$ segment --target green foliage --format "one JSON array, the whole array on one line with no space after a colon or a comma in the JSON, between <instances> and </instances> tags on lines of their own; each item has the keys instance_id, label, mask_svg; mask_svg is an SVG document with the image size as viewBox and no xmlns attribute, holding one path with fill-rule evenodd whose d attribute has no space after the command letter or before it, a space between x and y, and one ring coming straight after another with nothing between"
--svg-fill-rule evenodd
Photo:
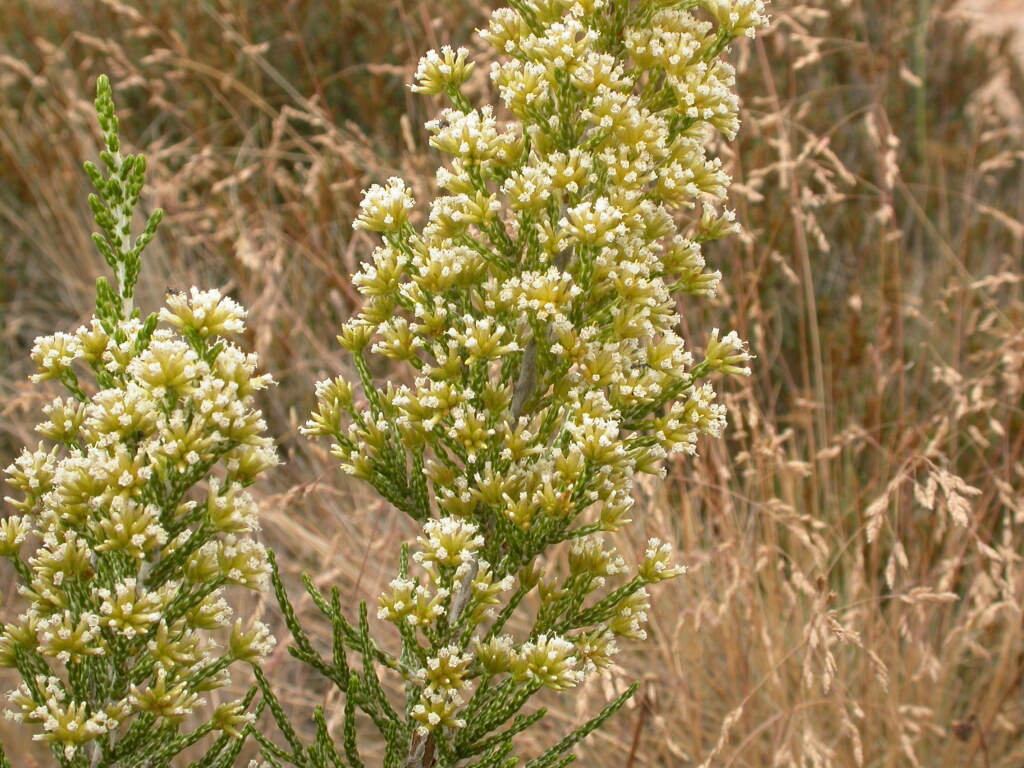
<instances>
[{"instance_id":1,"label":"green foliage","mask_svg":"<svg viewBox=\"0 0 1024 768\"><path fill-rule=\"evenodd\" d=\"M117 293L101 278L97 285L97 313L108 333L112 333L116 322L132 314L132 302L139 273L142 252L152 240L164 213L158 208L150 215L142 232L132 241L131 220L145 181L146 161L144 155L120 154L119 122L115 112L110 83L104 74L98 78L95 106L105 148L100 155L107 176L92 162L85 162L84 168L96 191L88 197L96 223L103 233L93 233L93 241L116 276Z\"/></svg>"}]
</instances>

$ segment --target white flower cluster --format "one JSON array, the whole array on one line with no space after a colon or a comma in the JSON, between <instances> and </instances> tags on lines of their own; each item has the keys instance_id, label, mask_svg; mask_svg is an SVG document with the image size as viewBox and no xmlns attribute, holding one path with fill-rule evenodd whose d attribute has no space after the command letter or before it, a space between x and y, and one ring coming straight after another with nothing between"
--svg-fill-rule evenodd
<instances>
[{"instance_id":1,"label":"white flower cluster","mask_svg":"<svg viewBox=\"0 0 1024 768\"><path fill-rule=\"evenodd\" d=\"M368 301L342 334L343 342L361 356L363 349L412 364L421 375L414 385L388 390L372 420L342 428L344 406L321 399L321 410L335 413L333 424L309 422L309 432L335 435L344 466L362 477L373 474L373 459L390 441L431 446L478 478L481 465L497 458L516 431L529 431L535 447L551 436L536 423L547 409L558 412L547 424L564 424L595 469L611 466L621 488L636 467L655 469L666 453L692 449L698 434L720 435L726 417L696 380L710 371L748 374L746 345L733 333L710 339L705 360L696 366L678 331L675 293L713 294L720 275L705 270L700 244L733 231L731 211L714 212L730 181L718 160L704 149L712 129L731 137L738 123L733 71L719 56L729 39L765 26L762 2L708 0L704 19L689 11L628 3L620 46L607 47L608 10L603 2L535 2L527 3L530 14L508 9L496 12L482 36L511 59L494 64L491 77L516 121L501 123L491 107L448 109L430 125L432 144L452 158L437 178L448 194L434 199L424 232L417 234L408 217L415 204L405 183L397 178L367 191L356 226L381 233L386 241L354 279ZM470 70L465 49L426 55L418 71L418 91L455 94ZM532 487L536 456L530 452L501 470L513 485ZM700 205L702 216L682 226L672 209ZM435 483L436 500L465 496L467 491ZM688 412L664 432L656 411ZM445 476L428 460L427 475ZM555 477L556 486L574 478Z\"/></svg>"},{"instance_id":2,"label":"white flower cluster","mask_svg":"<svg viewBox=\"0 0 1024 768\"><path fill-rule=\"evenodd\" d=\"M734 69L721 57L734 37L752 34L768 23L762 0L696 0L690 4L626 0L524 0L494 13L482 36L500 54L489 73L503 108L473 107L460 91L473 66L465 49L431 52L420 62L414 91L446 96L453 106L427 125L431 145L448 157L436 177L441 190L418 229L411 189L397 178L367 190L355 227L380 234L383 241L353 280L365 303L338 338L353 356L365 402L353 398L353 384L337 379L317 384L318 408L305 427L307 434L331 437L342 466L425 526L415 561L429 576L425 584L403 572L380 601L379 616L399 625L407 645L422 634L424 646L414 718L427 730L473 728L474 703L462 699L473 678L504 675L523 690L572 688L589 672L607 667L618 637L643 637L649 585L679 575L668 546L654 539L630 581L602 598L593 593L627 568L597 536L627 524L636 473L662 474L669 453L693 453L700 435L720 436L727 416L707 378L712 372L749 375L747 346L733 333L712 332L702 360L683 342L679 295L714 296L721 274L706 269L702 246L737 231L733 214L722 204L731 179L711 148L715 133L731 140L739 125ZM531 638L519 644L496 628L477 636L483 583L514 610L524 590L538 588L541 606ZM538 560L552 544L575 539L566 582L542 578ZM367 352L411 365L411 384L373 381ZM508 597L514 575L523 589Z\"/></svg>"},{"instance_id":3,"label":"white flower cluster","mask_svg":"<svg viewBox=\"0 0 1024 768\"><path fill-rule=\"evenodd\" d=\"M0 666L18 668L26 682L9 694L8 718L42 726L35 738L54 743L70 759L77 749L143 712L156 716L155 723L179 723L203 703L199 693L227 685L230 662L255 663L271 650L274 641L261 623L235 624L226 652L221 650L210 632L231 627L231 611L220 595L229 583L259 590L267 584L269 567L265 549L248 535L259 529L256 504L245 489L257 475L278 461L253 395L273 382L256 371L257 361L225 338L243 331L244 310L219 292L193 290L188 294L170 294L158 317L174 328L156 328L157 318L124 320L112 325L96 320L75 332L38 339L32 355L39 368L36 380L56 379L66 384L74 396L53 400L38 431L55 445L24 451L7 471L8 483L20 495L6 500L18 511L0 521L0 555L13 561L29 608L0 631ZM216 710L216 727L235 734L250 718L239 701ZM93 753L109 760L113 742L106 740ZM92 371L96 387L79 383L79 373ZM46 674L49 658L63 665ZM21 550L31 537L37 544L26 553Z\"/></svg>"},{"instance_id":4,"label":"white flower cluster","mask_svg":"<svg viewBox=\"0 0 1024 768\"><path fill-rule=\"evenodd\" d=\"M562 691L577 686L590 675L608 667L618 650L616 637L644 638L648 594L641 588L625 593L589 626L570 626L538 632L535 638L517 644L511 634L482 633L515 583L511 574L498 579L492 566L478 555L484 541L476 525L458 517L426 521L413 559L427 574L427 584L406 576L396 578L378 600L378 618L397 624L407 638L419 632L431 641L439 624L463 641L435 647L423 658L424 665L412 673L419 686L418 700L410 709L412 717L424 730L465 728L465 699L482 673L491 676L504 675L514 683L530 690L545 688ZM625 560L595 535L574 541L569 553L569 575L560 586L553 581L539 583L543 603L550 608L605 587L606 580L629 572ZM684 570L670 565L671 546L652 538L636 584L653 583L672 578Z\"/></svg>"}]
</instances>

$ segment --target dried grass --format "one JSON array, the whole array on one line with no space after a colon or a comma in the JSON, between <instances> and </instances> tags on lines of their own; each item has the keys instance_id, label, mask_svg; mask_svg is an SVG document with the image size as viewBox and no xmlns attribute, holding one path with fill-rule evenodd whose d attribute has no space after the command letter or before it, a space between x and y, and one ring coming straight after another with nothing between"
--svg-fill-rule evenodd
<instances>
[{"instance_id":1,"label":"dried grass","mask_svg":"<svg viewBox=\"0 0 1024 768\"><path fill-rule=\"evenodd\" d=\"M666 481L641 485L635 535L621 546L639 550L649 534L677 541L691 572L656 594L651 643L626 650L614 678L561 699L523 749L530 751L597 708L633 677L646 682L631 707L580 749L587 766L896 766L1008 768L1024 763L1024 560L1021 555L1024 520L1024 148L1021 68L1007 40L979 33L951 3L872 0L776 0L774 31L737 53L747 116L739 144L724 148L735 176L734 202L749 234L708 254L727 275L728 291L709 312L680 307L694 335L715 325L736 327L760 356L753 377L728 391L732 425L725 441L703 446L701 459L674 464ZM27 442L44 396L25 382L33 337L80 323L91 311L92 281L103 265L91 248L81 160L95 154L89 95L95 73L111 73L128 134L151 159L150 205L169 212L144 273L141 303L154 306L167 286L222 285L251 309L252 344L281 383L264 404L286 462L264 493L266 535L296 586L303 570L350 600L372 599L393 573L397 542L411 534L409 522L332 468L323 448L296 438L317 378L348 366L332 335L359 300L346 278L370 248L348 225L366 183L398 172L428 197L435 160L418 128L430 106L403 89L422 50L448 40L466 41L487 10L466 0L377 3L249 0L124 2L13 0L0 28L0 225L5 236L0 294L0 457L5 463ZM267 667L296 714L335 701L282 651ZM23 735L0 723L0 738L26 767L35 764ZM327 641L310 602L299 600L299 611ZM5 610L18 603L5 585Z\"/></svg>"}]
</instances>

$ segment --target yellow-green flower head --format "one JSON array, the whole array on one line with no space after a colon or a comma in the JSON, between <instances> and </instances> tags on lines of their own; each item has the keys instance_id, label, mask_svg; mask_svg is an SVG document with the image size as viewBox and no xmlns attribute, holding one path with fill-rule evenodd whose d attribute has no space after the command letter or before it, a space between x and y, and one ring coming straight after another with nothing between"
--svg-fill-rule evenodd
<instances>
[{"instance_id":1,"label":"yellow-green flower head","mask_svg":"<svg viewBox=\"0 0 1024 768\"><path fill-rule=\"evenodd\" d=\"M638 571L640 578L649 583L655 583L674 578L686 572L686 567L672 565L671 561L673 548L671 544L652 537L648 542L643 562Z\"/></svg>"},{"instance_id":2,"label":"yellow-green flower head","mask_svg":"<svg viewBox=\"0 0 1024 768\"><path fill-rule=\"evenodd\" d=\"M164 610L177 591L178 585L172 582L166 584L154 591L149 591L133 578L128 578L121 582L112 590L105 588L95 589L95 595L99 604L100 624L128 639L144 634L162 618Z\"/></svg>"},{"instance_id":3,"label":"yellow-green flower head","mask_svg":"<svg viewBox=\"0 0 1024 768\"><path fill-rule=\"evenodd\" d=\"M258 508L252 496L236 483L222 484L218 478L211 478L206 508L209 520L214 529L225 534L245 534L259 529Z\"/></svg>"},{"instance_id":4,"label":"yellow-green flower head","mask_svg":"<svg viewBox=\"0 0 1024 768\"><path fill-rule=\"evenodd\" d=\"M578 242L585 245L608 245L626 234L626 228L623 222L624 216L622 211L617 208L606 198L602 197L594 201L585 201L567 211L567 217L559 223Z\"/></svg>"},{"instance_id":5,"label":"yellow-green flower head","mask_svg":"<svg viewBox=\"0 0 1024 768\"><path fill-rule=\"evenodd\" d=\"M521 41L525 35L530 34L529 26L524 18L517 12L510 8L499 8L491 15L487 29L479 31L480 36L501 53L513 56L521 52Z\"/></svg>"},{"instance_id":6,"label":"yellow-green flower head","mask_svg":"<svg viewBox=\"0 0 1024 768\"><path fill-rule=\"evenodd\" d=\"M576 655L576 648L573 643L560 635L540 635L536 640L523 644L516 652L511 667L514 678L523 682L535 682L545 687L555 690L565 690L576 686L584 679L584 673L579 668L579 659Z\"/></svg>"},{"instance_id":7,"label":"yellow-green flower head","mask_svg":"<svg viewBox=\"0 0 1024 768\"><path fill-rule=\"evenodd\" d=\"M555 72L573 72L585 64L587 53L591 50L598 37L596 30L586 28L579 19L568 15L563 21L555 22L545 27L543 35L531 34L522 38L519 43L520 50L527 59L542 64L551 75L553 81Z\"/></svg>"},{"instance_id":8,"label":"yellow-green flower head","mask_svg":"<svg viewBox=\"0 0 1024 768\"><path fill-rule=\"evenodd\" d=\"M335 435L340 433L342 429L342 420L345 413L351 410L353 402L353 394L352 385L340 376L336 378L317 382L316 387L316 395L318 402L318 412L314 413L301 430L305 435Z\"/></svg>"},{"instance_id":9,"label":"yellow-green flower head","mask_svg":"<svg viewBox=\"0 0 1024 768\"><path fill-rule=\"evenodd\" d=\"M448 437L464 448L469 462L474 464L479 452L485 450L496 431L486 426L487 414L469 405L460 405L452 410L452 425L447 432Z\"/></svg>"},{"instance_id":10,"label":"yellow-green flower head","mask_svg":"<svg viewBox=\"0 0 1024 768\"><path fill-rule=\"evenodd\" d=\"M218 591L206 597L196 606L186 613L186 619L189 625L197 630L212 630L221 629L229 625L233 614L232 609Z\"/></svg>"},{"instance_id":11,"label":"yellow-green flower head","mask_svg":"<svg viewBox=\"0 0 1024 768\"><path fill-rule=\"evenodd\" d=\"M457 89L469 78L475 65L471 62L467 62L468 49L459 47L456 51L449 46L443 46L440 53L432 49L420 60L415 75L416 84L410 87L414 92L433 95L442 93L451 88Z\"/></svg>"},{"instance_id":12,"label":"yellow-green flower head","mask_svg":"<svg viewBox=\"0 0 1024 768\"><path fill-rule=\"evenodd\" d=\"M456 158L469 167L489 167L495 163L511 162L518 153L519 139L512 131L499 132L497 121L490 106L486 106L478 110L472 110L466 113L453 109L446 109L440 118L427 124L428 131L432 134L429 142L431 146Z\"/></svg>"},{"instance_id":13,"label":"yellow-green flower head","mask_svg":"<svg viewBox=\"0 0 1024 768\"><path fill-rule=\"evenodd\" d=\"M745 365L751 358L747 344L739 338L734 330L719 340L719 329L715 328L709 340L706 352L707 363L715 370L731 374L749 376L751 372L750 368Z\"/></svg>"},{"instance_id":14,"label":"yellow-green flower head","mask_svg":"<svg viewBox=\"0 0 1024 768\"><path fill-rule=\"evenodd\" d=\"M342 327L342 333L338 335L337 340L342 347L351 352L361 352L369 343L376 331L376 327L356 316Z\"/></svg>"},{"instance_id":15,"label":"yellow-green flower head","mask_svg":"<svg viewBox=\"0 0 1024 768\"><path fill-rule=\"evenodd\" d=\"M399 280L405 275L409 257L388 245L375 249L371 260L363 263L359 272L352 275L352 283L362 295L371 298L392 296L399 284Z\"/></svg>"},{"instance_id":16,"label":"yellow-green flower head","mask_svg":"<svg viewBox=\"0 0 1024 768\"><path fill-rule=\"evenodd\" d=\"M377 332L382 336L382 340L375 343L371 346L371 352L396 360L410 361L418 358L417 351L424 346L424 341L410 330L408 319L401 317L395 317L378 326Z\"/></svg>"},{"instance_id":17,"label":"yellow-green flower head","mask_svg":"<svg viewBox=\"0 0 1024 768\"><path fill-rule=\"evenodd\" d=\"M701 0L701 5L713 15L732 38L742 35L753 38L756 32L767 27L769 20L764 0Z\"/></svg>"},{"instance_id":18,"label":"yellow-green flower head","mask_svg":"<svg viewBox=\"0 0 1024 768\"><path fill-rule=\"evenodd\" d=\"M735 92L735 69L729 64L720 60L710 65L702 61L687 69L681 77L669 79L681 103L675 110L691 120L703 120L730 139L734 139L739 127L738 110L738 98Z\"/></svg>"},{"instance_id":19,"label":"yellow-green flower head","mask_svg":"<svg viewBox=\"0 0 1024 768\"><path fill-rule=\"evenodd\" d=\"M501 596L512 588L514 581L513 575L507 575L501 579L495 580L491 565L485 561L479 561L476 574L471 581L471 596L474 607L469 620L471 625L475 626L486 619L493 619L502 600Z\"/></svg>"},{"instance_id":20,"label":"yellow-green flower head","mask_svg":"<svg viewBox=\"0 0 1024 768\"><path fill-rule=\"evenodd\" d=\"M211 380L200 383L196 398L204 413L227 409L230 400L237 400L243 405L249 405L253 393L264 389L274 383L270 374L257 375L258 359L254 353L245 353L234 344L228 343L222 348L213 364L211 372L212 376Z\"/></svg>"},{"instance_id":21,"label":"yellow-green flower head","mask_svg":"<svg viewBox=\"0 0 1024 768\"><path fill-rule=\"evenodd\" d=\"M469 681L466 677L474 660L473 654L464 653L460 647L455 645L450 645L440 649L434 656L427 659L426 667L418 671L418 677L425 685L428 692L438 694L447 694L454 691L460 691L468 687Z\"/></svg>"},{"instance_id":22,"label":"yellow-green flower head","mask_svg":"<svg viewBox=\"0 0 1024 768\"><path fill-rule=\"evenodd\" d=\"M354 225L354 228L386 233L397 233L408 220L409 212L414 206L414 201L403 180L393 176L385 186L374 185L369 188L360 204L361 212Z\"/></svg>"},{"instance_id":23,"label":"yellow-green flower head","mask_svg":"<svg viewBox=\"0 0 1024 768\"><path fill-rule=\"evenodd\" d=\"M35 429L41 434L52 442L69 444L75 442L79 436L79 431L85 418L86 406L78 399L71 397L57 398L48 405L44 406L43 411L48 420L39 424Z\"/></svg>"},{"instance_id":24,"label":"yellow-green flower head","mask_svg":"<svg viewBox=\"0 0 1024 768\"><path fill-rule=\"evenodd\" d=\"M480 191L472 195L461 194L436 198L431 207L429 219L424 231L424 236L432 241L456 238L465 233L472 227L480 227L492 223L501 209L501 203L495 194L486 195Z\"/></svg>"},{"instance_id":25,"label":"yellow-green flower head","mask_svg":"<svg viewBox=\"0 0 1024 768\"><path fill-rule=\"evenodd\" d=\"M613 549L605 549L603 537L595 535L576 540L570 548L568 560L570 573L579 574L598 581L598 586L603 585L606 578L627 572L625 560Z\"/></svg>"},{"instance_id":26,"label":"yellow-green flower head","mask_svg":"<svg viewBox=\"0 0 1024 768\"><path fill-rule=\"evenodd\" d=\"M65 590L65 581L71 582L80 578L92 570L92 554L87 543L72 531L56 529L47 531L43 536L43 544L29 561L32 571L32 578L29 585L20 587L20 591L33 602L40 613L49 613L55 610L65 610L68 606L68 597Z\"/></svg>"},{"instance_id":27,"label":"yellow-green flower head","mask_svg":"<svg viewBox=\"0 0 1024 768\"><path fill-rule=\"evenodd\" d=\"M173 338L154 338L145 351L137 358L131 361L127 368L128 373L159 400L169 393L179 396L188 396L194 389L196 380L210 372L208 366L185 341Z\"/></svg>"},{"instance_id":28,"label":"yellow-green flower head","mask_svg":"<svg viewBox=\"0 0 1024 768\"><path fill-rule=\"evenodd\" d=\"M244 329L245 309L231 298L223 296L215 289L203 291L193 286L188 293L168 293L165 299L167 306L160 311L159 319L182 330L194 331L202 338L240 334Z\"/></svg>"},{"instance_id":29,"label":"yellow-green flower head","mask_svg":"<svg viewBox=\"0 0 1024 768\"><path fill-rule=\"evenodd\" d=\"M237 739L242 737L243 729L255 722L255 714L245 711L245 701L237 700L219 705L214 712L210 721L214 728L228 734ZM251 768L257 761L250 761Z\"/></svg>"},{"instance_id":30,"label":"yellow-green flower head","mask_svg":"<svg viewBox=\"0 0 1024 768\"><path fill-rule=\"evenodd\" d=\"M66 610L62 612L40 620L38 627L38 649L44 655L54 657L62 663L67 664L70 660L78 661L85 655L103 655L106 651L105 645L101 642L93 644L100 636L100 618L96 613L84 612L76 617L70 611Z\"/></svg>"},{"instance_id":31,"label":"yellow-green flower head","mask_svg":"<svg viewBox=\"0 0 1024 768\"><path fill-rule=\"evenodd\" d=\"M188 675L199 667L212 661L209 645L193 627L196 622L179 623L173 629L169 627L165 620L161 620L154 635L147 643L146 648L155 665L170 670L177 670L180 675Z\"/></svg>"},{"instance_id":32,"label":"yellow-green flower head","mask_svg":"<svg viewBox=\"0 0 1024 768\"><path fill-rule=\"evenodd\" d=\"M420 702L413 707L411 712L413 719L420 723L420 727L427 731L433 731L441 728L456 729L465 727L466 723L465 719L456 716L464 704L463 699L454 691L437 692L425 691L422 696Z\"/></svg>"},{"instance_id":33,"label":"yellow-green flower head","mask_svg":"<svg viewBox=\"0 0 1024 768\"><path fill-rule=\"evenodd\" d=\"M520 312L532 314L542 323L552 322L565 318L575 298L580 295L581 289L573 283L572 276L553 266L544 272L524 272L520 277L507 280L500 293L501 300L515 306Z\"/></svg>"},{"instance_id":34,"label":"yellow-green flower head","mask_svg":"<svg viewBox=\"0 0 1024 768\"><path fill-rule=\"evenodd\" d=\"M81 348L81 359L90 365L103 363L107 362L107 351L111 340L98 318L93 318L88 325L80 326L75 334Z\"/></svg>"},{"instance_id":35,"label":"yellow-green flower head","mask_svg":"<svg viewBox=\"0 0 1024 768\"><path fill-rule=\"evenodd\" d=\"M167 540L167 532L160 523L161 509L153 504L143 504L122 496L118 496L113 499L101 515L90 520L88 525L96 540L100 542L94 549L98 552L120 552L133 558L141 560L146 554L155 550L164 545Z\"/></svg>"},{"instance_id":36,"label":"yellow-green flower head","mask_svg":"<svg viewBox=\"0 0 1024 768\"><path fill-rule=\"evenodd\" d=\"M33 529L31 520L22 516L12 515L0 520L0 557L13 558L18 556L21 546Z\"/></svg>"},{"instance_id":37,"label":"yellow-green flower head","mask_svg":"<svg viewBox=\"0 0 1024 768\"><path fill-rule=\"evenodd\" d=\"M72 365L82 354L82 348L78 338L66 333L57 333L51 336L41 337L36 340L31 353L31 358L38 368L40 372L30 377L32 381L38 382L60 378L70 371Z\"/></svg>"},{"instance_id":38,"label":"yellow-green flower head","mask_svg":"<svg viewBox=\"0 0 1024 768\"><path fill-rule=\"evenodd\" d=\"M161 668L157 670L156 679L145 685L133 686L128 701L135 710L148 713L171 722L180 722L193 712L196 707L204 703L186 681L169 682L167 669Z\"/></svg>"},{"instance_id":39,"label":"yellow-green flower head","mask_svg":"<svg viewBox=\"0 0 1024 768\"><path fill-rule=\"evenodd\" d=\"M232 630L228 645L230 656L234 659L249 663L254 663L267 656L272 652L276 644L275 639L266 625L258 621L252 622L248 627L244 626L241 620L237 620Z\"/></svg>"},{"instance_id":40,"label":"yellow-green flower head","mask_svg":"<svg viewBox=\"0 0 1024 768\"><path fill-rule=\"evenodd\" d=\"M617 420L613 418L581 411L578 416L578 420L568 423L566 428L574 439L584 458L597 464L619 465L625 461L627 455L624 443L619 437L620 426Z\"/></svg>"},{"instance_id":41,"label":"yellow-green flower head","mask_svg":"<svg viewBox=\"0 0 1024 768\"><path fill-rule=\"evenodd\" d=\"M266 547L260 543L250 538L240 538L230 535L216 541L218 567L224 580L228 583L259 591L264 590L269 582L270 570Z\"/></svg>"},{"instance_id":42,"label":"yellow-green flower head","mask_svg":"<svg viewBox=\"0 0 1024 768\"><path fill-rule=\"evenodd\" d=\"M38 628L42 619L36 609L32 609L17 618L14 622L4 625L0 637L0 667L7 668L17 668L19 651L32 650L36 649L38 645Z\"/></svg>"},{"instance_id":43,"label":"yellow-green flower head","mask_svg":"<svg viewBox=\"0 0 1024 768\"><path fill-rule=\"evenodd\" d=\"M87 442L96 443L111 435L121 438L139 439L150 435L156 427L159 414L158 403L154 400L151 390L131 380L122 388L113 388L100 391L94 395L84 412L83 436Z\"/></svg>"},{"instance_id":44,"label":"yellow-green flower head","mask_svg":"<svg viewBox=\"0 0 1024 768\"><path fill-rule=\"evenodd\" d=\"M84 455L71 455L58 464L53 480L53 489L46 496L47 504L45 518L55 518L72 527L79 528L116 497L137 497L152 475L152 468L143 452L132 453L125 444L104 440L110 446L89 445Z\"/></svg>"},{"instance_id":45,"label":"yellow-green flower head","mask_svg":"<svg viewBox=\"0 0 1024 768\"><path fill-rule=\"evenodd\" d=\"M417 538L420 549L414 556L415 560L429 570L435 567L448 568L456 568L469 561L484 542L483 536L477 534L477 525L455 517L446 517L439 520L429 520L423 526L424 535Z\"/></svg>"},{"instance_id":46,"label":"yellow-green flower head","mask_svg":"<svg viewBox=\"0 0 1024 768\"><path fill-rule=\"evenodd\" d=\"M221 456L229 479L247 485L253 482L257 476L269 469L278 465L280 461L273 441L266 437L251 437L244 445L240 445L228 451Z\"/></svg>"},{"instance_id":47,"label":"yellow-green flower head","mask_svg":"<svg viewBox=\"0 0 1024 768\"><path fill-rule=\"evenodd\" d=\"M491 66L490 76L502 100L511 112L521 120L541 114L540 110L544 109L551 100L550 75L549 70L543 64L516 59L508 62L496 62Z\"/></svg>"},{"instance_id":48,"label":"yellow-green flower head","mask_svg":"<svg viewBox=\"0 0 1024 768\"><path fill-rule=\"evenodd\" d=\"M645 588L634 593L620 603L617 614L609 623L609 628L615 635L635 639L645 639L647 635L645 625L648 617L647 612L650 608L649 594Z\"/></svg>"},{"instance_id":49,"label":"yellow-green flower head","mask_svg":"<svg viewBox=\"0 0 1024 768\"><path fill-rule=\"evenodd\" d=\"M606 627L601 626L589 633L584 633L572 638L575 648L575 653L582 663L584 674L588 676L594 673L610 668L614 662L613 657L619 652L614 633Z\"/></svg>"},{"instance_id":50,"label":"yellow-green flower head","mask_svg":"<svg viewBox=\"0 0 1024 768\"><path fill-rule=\"evenodd\" d=\"M396 578L390 582L391 591L381 595L378 599L377 617L398 624L405 623L414 627L427 627L432 625L435 620L446 613L445 604L450 592L444 588L439 588L433 592L412 579L404 578Z\"/></svg>"},{"instance_id":51,"label":"yellow-green flower head","mask_svg":"<svg viewBox=\"0 0 1024 768\"><path fill-rule=\"evenodd\" d=\"M648 25L631 29L627 32L624 42L636 65L645 69L663 68L668 74L681 77L689 65L696 62L707 43L708 35L712 30L712 22L700 21L687 11L666 9L656 12Z\"/></svg>"},{"instance_id":52,"label":"yellow-green flower head","mask_svg":"<svg viewBox=\"0 0 1024 768\"><path fill-rule=\"evenodd\" d=\"M443 241L443 245L432 245L423 253L416 253L411 260L411 276L417 288L434 293L444 293L454 288L466 287L477 282L486 270L486 263L479 254L467 245L459 245ZM427 304L418 301L419 306L415 307L416 316L425 324L422 330L413 326L423 336L438 336L446 327L445 320L448 314L448 307L439 295ZM406 289L411 298L417 298L414 293Z\"/></svg>"},{"instance_id":53,"label":"yellow-green flower head","mask_svg":"<svg viewBox=\"0 0 1024 768\"><path fill-rule=\"evenodd\" d=\"M39 706L25 682L16 690L8 692L8 700L15 709L8 711L8 716L17 722L41 724L43 732L33 735L34 740L48 742L60 748L65 759L70 760L81 746L104 734L116 726L103 711L90 713L88 703L70 701L63 684L57 677L36 675L35 686L45 697L45 703Z\"/></svg>"},{"instance_id":54,"label":"yellow-green flower head","mask_svg":"<svg viewBox=\"0 0 1024 768\"><path fill-rule=\"evenodd\" d=\"M113 335L107 337L107 345L102 355L103 366L107 372L119 377L126 372L127 366L139 356L139 349L137 343L142 327L142 321L136 317L121 322L115 330ZM153 336L153 340L165 341L177 338L173 332L167 329L157 329Z\"/></svg>"},{"instance_id":55,"label":"yellow-green flower head","mask_svg":"<svg viewBox=\"0 0 1024 768\"><path fill-rule=\"evenodd\" d=\"M8 485L25 495L25 499L21 500L10 498L4 499L25 513L32 511L37 501L43 497L51 489L58 462L57 453L59 449L55 447L47 452L41 443L35 451L24 450L5 470Z\"/></svg>"},{"instance_id":56,"label":"yellow-green flower head","mask_svg":"<svg viewBox=\"0 0 1024 768\"><path fill-rule=\"evenodd\" d=\"M496 675L511 671L515 653L513 637L506 634L494 637L488 640L482 641L477 638L474 642L474 648L478 661L487 672Z\"/></svg>"}]
</instances>

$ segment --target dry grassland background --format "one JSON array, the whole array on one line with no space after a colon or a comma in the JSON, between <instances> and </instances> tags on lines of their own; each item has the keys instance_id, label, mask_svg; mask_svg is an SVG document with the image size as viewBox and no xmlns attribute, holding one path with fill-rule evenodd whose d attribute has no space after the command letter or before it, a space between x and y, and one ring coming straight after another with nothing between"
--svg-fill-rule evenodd
<instances>
[{"instance_id":1,"label":"dry grassland background","mask_svg":"<svg viewBox=\"0 0 1024 768\"><path fill-rule=\"evenodd\" d=\"M726 273L715 305L681 305L688 338L703 338L715 326L738 329L758 356L751 379L726 383L731 425L725 440L702 445L701 458L673 463L665 481L643 483L627 554L653 534L676 542L691 573L655 592L650 641L623 649L614 686L645 680L635 702L579 749L580 765L602 768L662 766L1016 768L1024 764L1024 277L1024 82L1013 23L1024 15L1019 4L925 0L774 0L772 31L734 49L745 113L740 139L724 150L735 181L731 198L747 233L708 250L708 263ZM298 593L301 571L355 601L374 598L395 571L398 543L413 533L411 523L334 468L323 447L298 436L318 378L350 368L333 335L360 300L346 277L371 251L371 240L350 228L362 187L397 173L428 200L437 160L420 126L438 106L404 88L422 52L445 43L471 45L491 6L481 0L47 0L4 0L0 28L0 458L4 467L27 442L51 391L27 383L34 337L79 326L93 311L93 281L106 267L93 248L82 161L95 157L98 140L90 101L97 73L110 73L130 149L148 154L151 180L144 207L168 212L142 272L138 304L155 309L168 287L223 287L250 309L250 345L281 384L262 401L285 463L261 487L265 538L285 564L301 613L326 643L329 631ZM300 719L321 703L340 720L340 704L281 645L267 671ZM552 713L522 747L527 753L548 743L614 695L610 684L551 699ZM18 766L49 765L48 757L5 723L0 736ZM6 570L0 572L0 612L19 610ZM253 604L287 641L273 604ZM469 87L485 93L484 67Z\"/></svg>"}]
</instances>

